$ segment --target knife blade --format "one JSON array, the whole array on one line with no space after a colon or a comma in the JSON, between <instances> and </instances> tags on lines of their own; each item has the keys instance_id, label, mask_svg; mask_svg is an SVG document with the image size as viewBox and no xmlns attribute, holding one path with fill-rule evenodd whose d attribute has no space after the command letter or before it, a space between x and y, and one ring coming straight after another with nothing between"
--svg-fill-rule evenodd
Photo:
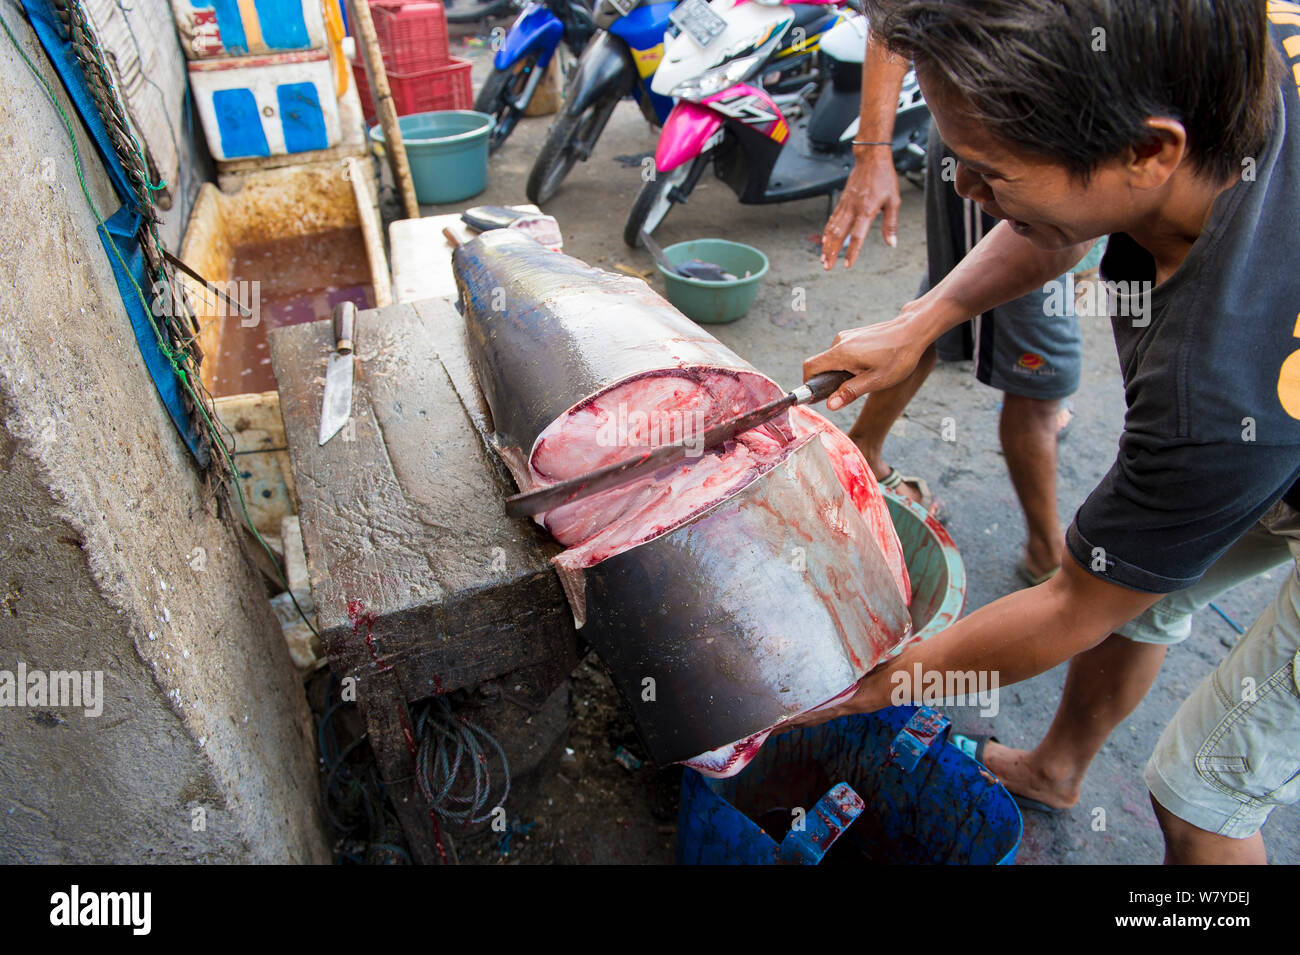
<instances>
[{"instance_id":1,"label":"knife blade","mask_svg":"<svg viewBox=\"0 0 1300 955\"><path fill-rule=\"evenodd\" d=\"M324 445L343 427L350 415L353 381L354 340L357 310L353 302L342 302L334 307L332 315L332 328L334 348L328 359L319 431L319 445Z\"/></svg>"},{"instance_id":2,"label":"knife blade","mask_svg":"<svg viewBox=\"0 0 1300 955\"><path fill-rule=\"evenodd\" d=\"M588 473L533 491L506 497L506 512L511 517L531 516L636 480L683 459L693 450L702 458L702 451L720 444L740 433L760 426L793 406L823 401L853 376L843 370L820 373L782 397L706 430L701 443L691 439L658 447Z\"/></svg>"}]
</instances>

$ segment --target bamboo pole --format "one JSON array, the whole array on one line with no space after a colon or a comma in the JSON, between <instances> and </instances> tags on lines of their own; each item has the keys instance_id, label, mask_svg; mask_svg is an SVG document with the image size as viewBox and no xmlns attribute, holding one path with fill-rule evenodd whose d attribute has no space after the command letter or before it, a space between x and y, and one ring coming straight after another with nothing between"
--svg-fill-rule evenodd
<instances>
[{"instance_id":1,"label":"bamboo pole","mask_svg":"<svg viewBox=\"0 0 1300 955\"><path fill-rule=\"evenodd\" d=\"M384 136L384 146L397 189L401 195L407 218L420 218L420 211L401 134L397 115L369 5L369 0L347 0L356 43L356 54L361 57Z\"/></svg>"}]
</instances>

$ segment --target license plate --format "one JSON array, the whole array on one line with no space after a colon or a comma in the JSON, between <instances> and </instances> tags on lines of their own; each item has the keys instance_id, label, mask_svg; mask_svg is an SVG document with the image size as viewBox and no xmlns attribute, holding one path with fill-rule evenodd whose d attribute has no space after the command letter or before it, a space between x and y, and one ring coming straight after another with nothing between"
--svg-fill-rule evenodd
<instances>
[{"instance_id":1,"label":"license plate","mask_svg":"<svg viewBox=\"0 0 1300 955\"><path fill-rule=\"evenodd\" d=\"M626 17L638 6L640 0L607 0L621 16Z\"/></svg>"},{"instance_id":2,"label":"license plate","mask_svg":"<svg viewBox=\"0 0 1300 955\"><path fill-rule=\"evenodd\" d=\"M701 48L705 48L726 29L726 21L709 7L707 0L686 0L670 13L670 20L680 29L688 34Z\"/></svg>"}]
</instances>

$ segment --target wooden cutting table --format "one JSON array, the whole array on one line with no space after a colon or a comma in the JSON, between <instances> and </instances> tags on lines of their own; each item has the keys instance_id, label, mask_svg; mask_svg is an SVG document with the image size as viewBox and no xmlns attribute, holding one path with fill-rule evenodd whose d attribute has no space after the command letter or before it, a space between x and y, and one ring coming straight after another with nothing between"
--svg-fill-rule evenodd
<instances>
[{"instance_id":1,"label":"wooden cutting table","mask_svg":"<svg viewBox=\"0 0 1300 955\"><path fill-rule=\"evenodd\" d=\"M346 428L323 446L316 444L326 362L333 345L329 320L283 327L270 333L270 348L295 482L309 575L329 664L338 678L354 677L372 748L418 862L436 861L428 810L414 782L415 764L410 705L431 696L508 682L510 692L528 694L529 720L506 721L497 735L512 753L512 776L543 757L547 737L557 741L567 719L567 693L558 693L578 658L579 640L559 582L548 561L560 549L532 522L507 518L502 502L515 485L485 443L489 420L465 352L463 319L447 297L407 298L424 292L403 281L412 275L395 250L393 257L399 304L358 313L352 416ZM450 276L450 245L445 243L446 270L425 255L422 273L443 282ZM437 218L410 221L434 229Z\"/></svg>"}]
</instances>

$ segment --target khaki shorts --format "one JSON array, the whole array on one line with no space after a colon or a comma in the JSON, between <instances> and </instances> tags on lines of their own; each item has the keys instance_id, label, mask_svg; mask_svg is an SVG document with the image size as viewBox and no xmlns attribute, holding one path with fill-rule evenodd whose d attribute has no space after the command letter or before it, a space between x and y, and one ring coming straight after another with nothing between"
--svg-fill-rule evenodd
<instances>
[{"instance_id":1,"label":"khaki shorts","mask_svg":"<svg viewBox=\"0 0 1300 955\"><path fill-rule=\"evenodd\" d=\"M1274 807L1300 801L1300 566L1300 514L1280 501L1205 576L1216 576L1199 594L1191 594L1206 585L1206 578L1187 591L1164 598L1153 610L1171 601L1162 617L1148 613L1134 621L1135 632L1118 631L1140 641L1144 633L1174 632L1175 610L1208 604L1216 581L1220 591L1273 566L1266 557L1281 541L1292 559L1275 600L1259 617L1219 666L1190 694L1161 735L1143 776L1155 800L1174 815L1206 831L1241 839L1257 833Z\"/></svg>"},{"instance_id":2,"label":"khaki shorts","mask_svg":"<svg viewBox=\"0 0 1300 955\"><path fill-rule=\"evenodd\" d=\"M1114 631L1139 643L1174 644L1186 640L1191 634L1194 614L1235 586L1294 560L1285 521L1278 525L1276 517L1270 525L1269 518L1279 508L1291 509L1280 501L1210 567L1197 584L1184 590L1168 594L1141 615Z\"/></svg>"}]
</instances>

